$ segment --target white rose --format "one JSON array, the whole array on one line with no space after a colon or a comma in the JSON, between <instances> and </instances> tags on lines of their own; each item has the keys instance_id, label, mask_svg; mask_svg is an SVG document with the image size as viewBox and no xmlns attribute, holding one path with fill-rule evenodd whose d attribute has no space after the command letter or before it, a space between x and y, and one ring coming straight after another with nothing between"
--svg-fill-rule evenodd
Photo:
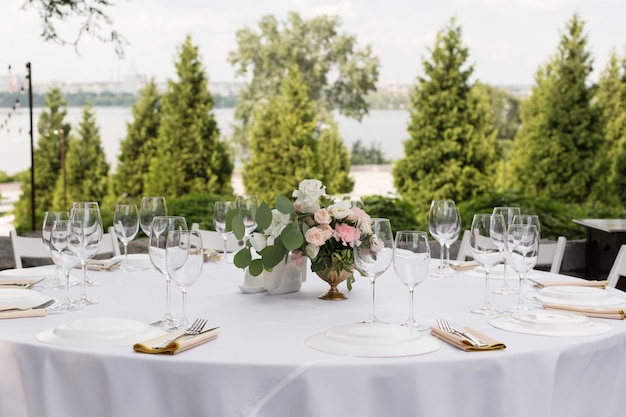
<instances>
[{"instance_id":1,"label":"white rose","mask_svg":"<svg viewBox=\"0 0 626 417\"><path fill-rule=\"evenodd\" d=\"M254 249L258 252L264 249L267 245L267 240L264 234L256 232L255 231L250 238L251 243Z\"/></svg>"},{"instance_id":2,"label":"white rose","mask_svg":"<svg viewBox=\"0 0 626 417\"><path fill-rule=\"evenodd\" d=\"M276 238L280 236L285 227L290 223L291 219L290 215L281 213L278 209L272 209L272 220L270 226L264 230L265 235L272 239L272 241Z\"/></svg>"},{"instance_id":3,"label":"white rose","mask_svg":"<svg viewBox=\"0 0 626 417\"><path fill-rule=\"evenodd\" d=\"M324 186L321 181L313 179L302 180L298 189L293 192L292 196L296 199L294 203L296 206L300 206L303 213L313 213L319 209L319 198L326 195Z\"/></svg>"},{"instance_id":4,"label":"white rose","mask_svg":"<svg viewBox=\"0 0 626 417\"><path fill-rule=\"evenodd\" d=\"M351 205L350 201L344 200L336 203L328 207L328 210L333 218L338 219L343 219L352 214Z\"/></svg>"},{"instance_id":5,"label":"white rose","mask_svg":"<svg viewBox=\"0 0 626 417\"><path fill-rule=\"evenodd\" d=\"M307 256L308 257L313 260L317 257L320 249L315 245L311 244L307 244L305 248L305 249Z\"/></svg>"}]
</instances>

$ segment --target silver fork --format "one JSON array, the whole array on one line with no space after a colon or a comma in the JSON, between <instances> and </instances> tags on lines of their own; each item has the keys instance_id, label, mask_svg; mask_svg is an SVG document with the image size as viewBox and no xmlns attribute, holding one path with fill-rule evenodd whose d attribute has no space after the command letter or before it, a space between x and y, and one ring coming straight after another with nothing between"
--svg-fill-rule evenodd
<instances>
[{"instance_id":1,"label":"silver fork","mask_svg":"<svg viewBox=\"0 0 626 417\"><path fill-rule=\"evenodd\" d=\"M19 308L17 307L4 309L0 309L0 312L17 311L26 311L46 308L56 302L56 300L52 299L49 300L39 305L31 307Z\"/></svg>"},{"instance_id":2,"label":"silver fork","mask_svg":"<svg viewBox=\"0 0 626 417\"><path fill-rule=\"evenodd\" d=\"M467 332L456 328L450 324L448 320L444 318L440 319L437 319L437 324L440 329L444 331L449 333L453 333L466 339L476 347L482 347L487 346L487 343L479 339Z\"/></svg>"},{"instance_id":3,"label":"silver fork","mask_svg":"<svg viewBox=\"0 0 626 417\"><path fill-rule=\"evenodd\" d=\"M160 349L164 348L171 343L181 338L191 336L195 336L201 333L205 326L208 320L197 318L192 324L185 332L173 338L169 339L162 343L154 347L154 349Z\"/></svg>"}]
</instances>

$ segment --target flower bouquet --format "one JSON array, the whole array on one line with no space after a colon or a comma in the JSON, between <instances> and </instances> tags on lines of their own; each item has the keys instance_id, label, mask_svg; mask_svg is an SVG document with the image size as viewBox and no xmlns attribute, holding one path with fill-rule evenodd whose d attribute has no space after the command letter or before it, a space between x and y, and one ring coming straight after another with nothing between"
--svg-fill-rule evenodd
<instances>
[{"instance_id":1,"label":"flower bouquet","mask_svg":"<svg viewBox=\"0 0 626 417\"><path fill-rule=\"evenodd\" d=\"M349 291L354 280L353 272L354 268L353 248L355 244L371 233L371 217L362 209L354 206L348 201L330 202L321 181L313 179L306 179L301 182L298 189L293 192L294 202L283 196L276 197L275 209L270 208L264 201L257 209L255 216L257 226L243 248L235 254L234 263L238 268L248 268L250 275L259 276L264 270L270 271L281 262L286 262L290 257L298 265L302 265L308 257L311 262L311 270L331 285L331 290L319 298L332 299L342 299L346 297L335 289L339 282L346 280ZM228 212L227 226L238 239L242 239L245 233L242 215L235 209Z\"/></svg>"}]
</instances>

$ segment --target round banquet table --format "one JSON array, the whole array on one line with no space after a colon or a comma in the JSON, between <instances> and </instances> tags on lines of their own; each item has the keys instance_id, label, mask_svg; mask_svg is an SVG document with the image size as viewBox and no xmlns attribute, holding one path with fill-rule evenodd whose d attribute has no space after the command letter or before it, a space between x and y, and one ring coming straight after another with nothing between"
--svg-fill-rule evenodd
<instances>
[{"instance_id":1,"label":"round banquet table","mask_svg":"<svg viewBox=\"0 0 626 417\"><path fill-rule=\"evenodd\" d=\"M162 276L155 271L113 272L90 271L88 275L100 285L88 288L88 294L101 303L78 311L35 318L0 320L0 416L14 417L207 416L330 417L334 416L515 417L614 417L625 413L620 394L626 393L626 321L605 319L614 329L601 335L569 337L540 336L510 332L491 327L487 317L469 312L483 303L485 280L461 272L450 278L430 277L415 290L416 320L432 326L438 317L446 317L462 325L472 327L506 344L505 351L464 352L442 341L438 350L422 355L385 358L342 356L314 350L305 345L306 338L338 325L357 322L367 317L370 307L370 282L357 274L353 291L348 292L342 283L340 288L350 299L342 301L324 301L317 298L328 286L311 272L299 292L279 295L241 293L244 273L232 265L206 263L200 278L189 290L189 318L207 317L209 327L221 326L220 338L175 355L152 355L133 352L132 346L88 348L55 346L38 341L34 335L72 320L94 317L121 317L149 323L164 314L165 285ZM399 325L408 317L408 291L391 268L376 281L376 313L380 320ZM503 308L513 306L517 296L491 295L492 305ZM181 309L180 291L172 284L172 312L179 318ZM574 279L545 273L548 279ZM500 280L492 279L492 288L502 285ZM79 287L73 287L73 295L78 296ZM59 298L62 293L49 293Z\"/></svg>"}]
</instances>

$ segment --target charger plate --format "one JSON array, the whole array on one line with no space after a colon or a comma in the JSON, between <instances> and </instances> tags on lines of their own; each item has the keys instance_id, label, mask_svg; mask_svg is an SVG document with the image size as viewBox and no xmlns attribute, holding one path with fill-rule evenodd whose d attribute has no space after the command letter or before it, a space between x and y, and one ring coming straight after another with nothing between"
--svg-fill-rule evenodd
<instances>
[{"instance_id":1,"label":"charger plate","mask_svg":"<svg viewBox=\"0 0 626 417\"><path fill-rule=\"evenodd\" d=\"M558 304L590 306L602 306L626 303L626 299L618 296L605 289L591 287L567 285L561 286L551 286L542 288L535 294L529 295L529 297L546 303Z\"/></svg>"},{"instance_id":2,"label":"charger plate","mask_svg":"<svg viewBox=\"0 0 626 417\"><path fill-rule=\"evenodd\" d=\"M500 329L520 333L549 336L585 336L601 334L609 331L613 328L610 324L597 320L591 319L584 315L572 313L547 310L533 310L497 316L489 320L489 324Z\"/></svg>"},{"instance_id":3,"label":"charger plate","mask_svg":"<svg viewBox=\"0 0 626 417\"><path fill-rule=\"evenodd\" d=\"M441 344L437 339L425 333L402 326L383 323L356 323L333 327L324 332L310 336L305 340L305 344L312 349L333 354L364 357L393 357L419 355L428 353L438 350Z\"/></svg>"},{"instance_id":4,"label":"charger plate","mask_svg":"<svg viewBox=\"0 0 626 417\"><path fill-rule=\"evenodd\" d=\"M98 317L94 318L80 319L61 324L55 328L36 333L36 339L47 344L70 347L93 348L131 346L138 341L150 339L163 334L163 330L136 320L110 317Z\"/></svg>"}]
</instances>

